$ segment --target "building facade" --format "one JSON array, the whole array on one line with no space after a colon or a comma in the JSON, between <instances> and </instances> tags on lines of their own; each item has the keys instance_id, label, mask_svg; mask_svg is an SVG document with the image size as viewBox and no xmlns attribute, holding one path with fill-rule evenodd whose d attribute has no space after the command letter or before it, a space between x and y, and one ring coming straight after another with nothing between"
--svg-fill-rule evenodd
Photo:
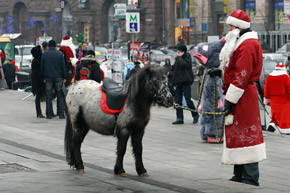
<instances>
[{"instance_id":1,"label":"building facade","mask_svg":"<svg viewBox=\"0 0 290 193\"><path fill-rule=\"evenodd\" d=\"M283 44L289 41L290 21L287 14L284 13L284 0L139 0L137 9L135 11L140 12L140 32L135 35L136 41L145 41L154 42L158 44L175 45L179 42L187 44L196 44L203 41L208 41L208 37L222 37L227 31L227 27L225 21L228 15L233 11L237 9L245 10L249 15L251 19L252 29L258 32L261 43L266 44L274 51ZM74 36L83 33L85 40L94 44L101 44L111 42L126 42L131 41L132 34L126 33L125 26L125 18L114 17L115 11L114 5L127 3L133 0L1 0L0 9L0 34L11 33L20 33L22 34L18 40L20 44L35 44L37 37L41 37L45 35L50 36L58 42L66 35Z\"/></svg>"}]
</instances>

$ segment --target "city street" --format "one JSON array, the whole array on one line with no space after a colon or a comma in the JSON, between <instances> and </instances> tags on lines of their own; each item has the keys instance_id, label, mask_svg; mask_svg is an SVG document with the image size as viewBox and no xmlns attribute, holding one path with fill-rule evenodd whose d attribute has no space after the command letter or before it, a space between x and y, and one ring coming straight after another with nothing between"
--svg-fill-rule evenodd
<instances>
[{"instance_id":1,"label":"city street","mask_svg":"<svg viewBox=\"0 0 290 193\"><path fill-rule=\"evenodd\" d=\"M135 170L134 159L131 152L131 146L129 142L124 160L124 168L129 176L123 177L114 175L113 170L115 162L116 138L109 136L102 136L91 131L87 135L82 146L82 155L85 167L85 173L81 174L70 168L66 161L64 150L64 140L65 120L57 117L50 120L36 118L33 95L22 101L29 93L9 90L0 90L0 192L11 193L40 193L59 193L102 192L117 193L121 192L132 193L159 193L182 192L186 193L195 192L226 193L248 192L259 193L289 192L290 188L290 136L281 136L277 131L273 133L265 132L265 138L267 154L267 159L260 163L260 187L253 186L229 181L232 176L233 166L221 164L221 159L223 144L211 144L201 141L199 134L199 124L193 125L190 112L185 112L184 125L172 125L171 122L175 120L175 110L171 108L167 109L155 106L151 110L151 119L145 131L143 142L143 160L150 177L139 177ZM45 116L45 103L42 101L42 111Z\"/></svg>"}]
</instances>

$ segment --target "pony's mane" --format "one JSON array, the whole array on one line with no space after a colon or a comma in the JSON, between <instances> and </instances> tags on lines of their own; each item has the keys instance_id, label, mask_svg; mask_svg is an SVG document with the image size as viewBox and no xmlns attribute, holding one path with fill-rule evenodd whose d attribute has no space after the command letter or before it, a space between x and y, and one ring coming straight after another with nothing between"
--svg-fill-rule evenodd
<instances>
[{"instance_id":1,"label":"pony's mane","mask_svg":"<svg viewBox=\"0 0 290 193\"><path fill-rule=\"evenodd\" d=\"M148 66L150 67L146 67L142 68L130 77L128 81L125 82L123 91L126 96L126 101L127 99L128 103L135 102L137 94L142 91L143 93L144 91L144 95L149 94L147 93L146 92L146 84L148 84L150 79L154 76L159 76L157 75L162 74L165 72L160 68L155 67L151 66Z\"/></svg>"}]
</instances>

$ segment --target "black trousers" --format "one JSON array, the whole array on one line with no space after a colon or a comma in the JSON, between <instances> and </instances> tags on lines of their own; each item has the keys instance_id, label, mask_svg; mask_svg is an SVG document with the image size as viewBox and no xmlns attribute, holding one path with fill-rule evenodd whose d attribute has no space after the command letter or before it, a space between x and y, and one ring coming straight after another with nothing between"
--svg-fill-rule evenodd
<instances>
[{"instance_id":1,"label":"black trousers","mask_svg":"<svg viewBox=\"0 0 290 193\"><path fill-rule=\"evenodd\" d=\"M36 114L37 116L42 115L41 105L40 101L41 103L41 99L43 95L43 93L39 93L41 94L36 94L35 100Z\"/></svg>"},{"instance_id":2,"label":"black trousers","mask_svg":"<svg viewBox=\"0 0 290 193\"><path fill-rule=\"evenodd\" d=\"M195 106L191 100L191 85L189 84L185 84L187 85L176 86L175 96L174 94L175 101L178 105L182 105L182 99L183 95L184 95L188 108L195 110L196 109ZM176 111L177 120L183 120L183 110L181 108L177 108ZM199 117L198 113L195 112L191 112L193 118L197 117L197 118Z\"/></svg>"},{"instance_id":3,"label":"black trousers","mask_svg":"<svg viewBox=\"0 0 290 193\"><path fill-rule=\"evenodd\" d=\"M253 163L238 165L234 165L234 175L237 177L243 179L241 180L245 180L253 182L258 185L259 185L259 173L258 162Z\"/></svg>"}]
</instances>

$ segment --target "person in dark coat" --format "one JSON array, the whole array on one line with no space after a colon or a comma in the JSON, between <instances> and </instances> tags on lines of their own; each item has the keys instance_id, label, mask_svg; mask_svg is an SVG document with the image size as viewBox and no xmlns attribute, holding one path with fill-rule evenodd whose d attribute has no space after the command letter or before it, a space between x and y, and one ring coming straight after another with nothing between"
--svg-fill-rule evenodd
<instances>
[{"instance_id":1,"label":"person in dark coat","mask_svg":"<svg viewBox=\"0 0 290 193\"><path fill-rule=\"evenodd\" d=\"M42 55L41 60L41 68L42 76L44 80L45 84L46 98L46 118L48 119L52 119L53 114L52 105L52 95L53 89L55 90L57 98L57 115L58 113L60 119L64 119L65 117L64 112L65 114L64 100L62 90L63 83L67 82L66 81L66 71L64 59L63 55L60 51L56 50L56 43L54 40L50 40L48 44L49 45L49 49L45 51Z\"/></svg>"},{"instance_id":2,"label":"person in dark coat","mask_svg":"<svg viewBox=\"0 0 290 193\"><path fill-rule=\"evenodd\" d=\"M68 62L66 52L64 50L60 50L58 51L62 52L64 58L66 69L66 79L65 86L67 87L71 84L70 79L70 78L73 74L73 70L71 61L69 61Z\"/></svg>"},{"instance_id":3,"label":"person in dark coat","mask_svg":"<svg viewBox=\"0 0 290 193\"><path fill-rule=\"evenodd\" d=\"M90 65L91 65L89 78L88 79L94 80L99 83L101 82L101 74L100 67L95 57L95 53L93 50L89 50L85 53L87 54L85 57L81 58L81 63L77 66L75 78L76 81L81 80L81 74L80 74L83 67L87 67Z\"/></svg>"},{"instance_id":4,"label":"person in dark coat","mask_svg":"<svg viewBox=\"0 0 290 193\"><path fill-rule=\"evenodd\" d=\"M140 65L141 63L139 61L135 61L137 62L134 62L134 66L135 65L133 69L131 70L130 71L128 75L127 76L127 80L134 74L138 72L141 68Z\"/></svg>"},{"instance_id":5,"label":"person in dark coat","mask_svg":"<svg viewBox=\"0 0 290 193\"><path fill-rule=\"evenodd\" d=\"M41 62L42 50L40 45L37 46L31 49L31 53L33 57L32 63L31 66L31 77L32 93L36 96L35 98L35 102L36 112L37 118L45 118L42 113L40 102L45 92L44 93L45 86L42 78L41 71Z\"/></svg>"},{"instance_id":6,"label":"person in dark coat","mask_svg":"<svg viewBox=\"0 0 290 193\"><path fill-rule=\"evenodd\" d=\"M184 95L186 102L186 103L189 108L194 110L196 109L191 99L191 84L193 83L194 77L192 70L192 62L191 57L189 53L187 53L187 47L184 45L182 45L178 47L178 52L177 50L178 55L175 60L175 64L172 67L172 83L175 87L175 93L174 97L175 101L178 105L182 106L182 99ZM183 112L182 108L176 108L176 113L177 117L176 121L172 122L172 124L182 124L184 123L183 116ZM198 121L199 116L197 112L191 112L192 114L193 119L193 123L197 123Z\"/></svg>"},{"instance_id":7,"label":"person in dark coat","mask_svg":"<svg viewBox=\"0 0 290 193\"><path fill-rule=\"evenodd\" d=\"M8 61L8 63L3 65L3 68L5 79L9 89L13 89L13 83L15 80L15 73L16 69L14 64L12 62L13 59L9 58Z\"/></svg>"}]
</instances>

